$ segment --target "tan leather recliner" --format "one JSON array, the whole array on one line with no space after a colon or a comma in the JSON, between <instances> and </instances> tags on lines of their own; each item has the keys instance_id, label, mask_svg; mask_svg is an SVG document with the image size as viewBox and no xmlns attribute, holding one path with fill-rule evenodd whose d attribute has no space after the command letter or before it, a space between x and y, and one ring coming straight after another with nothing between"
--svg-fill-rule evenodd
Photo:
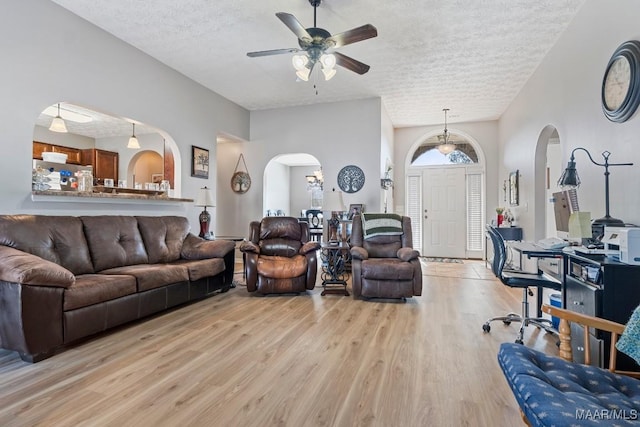
<instances>
[{"instance_id":1,"label":"tan leather recliner","mask_svg":"<svg viewBox=\"0 0 640 427\"><path fill-rule=\"evenodd\" d=\"M250 223L250 231L249 240L241 244L240 249L244 255L247 290L264 294L275 293L298 293L314 289L317 273L317 259L316 252L321 245L317 242L310 242L308 224L292 217L264 217L261 222L255 221Z\"/></svg>"},{"instance_id":2,"label":"tan leather recliner","mask_svg":"<svg viewBox=\"0 0 640 427\"><path fill-rule=\"evenodd\" d=\"M352 272L352 286L354 298L362 297L369 298L377 297L382 298L406 298L414 296L420 296L422 292L422 274L418 252L412 248L412 234L410 218L405 216L401 217L402 229L402 235L386 235L374 236L364 239L362 220L360 214L353 217L351 240Z\"/></svg>"}]
</instances>

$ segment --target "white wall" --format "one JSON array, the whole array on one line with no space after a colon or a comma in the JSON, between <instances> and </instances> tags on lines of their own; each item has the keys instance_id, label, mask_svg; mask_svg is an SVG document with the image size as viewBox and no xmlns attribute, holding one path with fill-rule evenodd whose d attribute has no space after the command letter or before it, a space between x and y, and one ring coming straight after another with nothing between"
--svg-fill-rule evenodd
<instances>
[{"instance_id":1,"label":"white wall","mask_svg":"<svg viewBox=\"0 0 640 427\"><path fill-rule=\"evenodd\" d=\"M266 215L266 210L282 210L288 215L290 208L290 192L288 191L290 180L290 167L276 161L270 161L265 171L264 184L265 188L271 187L280 191L264 191L263 215Z\"/></svg>"},{"instance_id":2,"label":"white wall","mask_svg":"<svg viewBox=\"0 0 640 427\"><path fill-rule=\"evenodd\" d=\"M394 130L393 125L386 109L382 104L381 113L381 136L380 159L380 172L378 182L381 193L381 198L379 212L384 212L384 205L385 191L381 188L379 179L383 178L387 169L387 166L391 166L390 177L394 180L395 172L393 168L395 163L394 154ZM392 188L386 191L387 203L387 212L394 212L394 189Z\"/></svg>"},{"instance_id":3,"label":"white wall","mask_svg":"<svg viewBox=\"0 0 640 427\"><path fill-rule=\"evenodd\" d=\"M531 240L544 237L545 229L536 224L536 204L545 203L542 197L535 198L534 175L546 172L534 169L534 160L538 138L542 130L549 124L558 130L563 160L565 166L572 148L580 146L588 149L596 161L602 161L601 151L608 150L612 152L610 162L635 162L633 167L611 167L611 215L629 222L640 224L640 198L634 184L640 181L640 153L639 147L640 119L638 113L625 123L619 124L608 121L601 110L600 92L605 68L612 54L621 43L633 39L640 40L638 21L640 15L640 2L633 0L616 0L607 2L587 1L570 25L499 121L500 144L502 151L500 159L500 183L511 170L519 169L521 173L520 195L522 207L519 224L524 227L525 238ZM584 152L576 152L577 167L582 183L578 193L581 210L590 211L594 219L604 215L604 168L591 164Z\"/></svg>"},{"instance_id":4,"label":"white wall","mask_svg":"<svg viewBox=\"0 0 640 427\"><path fill-rule=\"evenodd\" d=\"M300 216L302 210L306 210L311 208L311 192L307 190L307 186L306 175L313 175L314 171L319 169L319 166L292 166L290 169L290 184L289 188L290 192L290 215L296 217Z\"/></svg>"},{"instance_id":5,"label":"white wall","mask_svg":"<svg viewBox=\"0 0 640 427\"><path fill-rule=\"evenodd\" d=\"M195 198L198 189L205 184L215 189L216 183L215 172L207 180L190 177L191 144L210 149L211 161L215 165L216 134L223 132L249 139L249 112L205 88L48 0L23 0L19 2L4 2L0 22L0 43L4 66L0 68L3 102L0 107L0 176L12 185L1 186L0 194L3 202L2 213L91 214L113 213L158 215L167 213L184 215L191 220L192 229L198 229L197 217L200 210L190 204L168 205L32 202L31 197L31 154L35 120L46 107L57 102L66 101L140 121L170 133L177 145L182 169L182 197Z\"/></svg>"},{"instance_id":6,"label":"white wall","mask_svg":"<svg viewBox=\"0 0 640 427\"><path fill-rule=\"evenodd\" d=\"M217 235L247 235L249 221L262 219L262 207L263 171L269 160L279 154L304 152L315 156L322 166L325 179L325 191L337 186L337 175L341 168L348 165L358 165L365 173L365 185L358 193L344 194L344 201L347 206L351 203L363 203L366 209L377 209L380 205L380 174L381 102L379 97L359 100L256 111L251 111L251 142L219 144L219 155L223 156L218 163L220 180L229 180L239 155L243 152L252 180L252 186L247 193L240 195L233 193L227 185L221 187L218 196L219 205L230 206L229 212L221 212L217 220Z\"/></svg>"}]
</instances>

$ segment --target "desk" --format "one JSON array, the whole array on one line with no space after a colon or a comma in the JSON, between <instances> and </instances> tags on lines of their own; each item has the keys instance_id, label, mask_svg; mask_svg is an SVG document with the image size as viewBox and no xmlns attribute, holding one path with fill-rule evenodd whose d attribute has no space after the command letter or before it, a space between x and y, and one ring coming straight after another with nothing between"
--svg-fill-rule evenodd
<instances>
[{"instance_id":1,"label":"desk","mask_svg":"<svg viewBox=\"0 0 640 427\"><path fill-rule=\"evenodd\" d=\"M513 241L508 244L509 247L520 254L520 264L522 267L522 256L525 255L529 258L555 258L564 260L564 254L562 249L546 249L534 244L535 243L520 241ZM542 317L541 305L543 297L542 288L538 286L537 293L537 317ZM549 274L550 278L558 282L562 285L564 282L563 277L558 278Z\"/></svg>"}]
</instances>

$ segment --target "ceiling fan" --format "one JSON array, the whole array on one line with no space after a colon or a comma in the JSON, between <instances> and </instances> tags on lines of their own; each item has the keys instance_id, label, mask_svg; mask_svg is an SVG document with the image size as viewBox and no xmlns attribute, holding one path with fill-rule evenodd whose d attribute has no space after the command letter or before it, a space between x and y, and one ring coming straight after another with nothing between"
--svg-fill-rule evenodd
<instances>
[{"instance_id":1,"label":"ceiling fan","mask_svg":"<svg viewBox=\"0 0 640 427\"><path fill-rule=\"evenodd\" d=\"M316 64L320 62L325 79L328 80L334 76L336 72L334 66L339 65L361 75L369 72L370 66L345 55L331 50L377 36L377 29L372 25L368 24L334 35L322 28L317 27L316 20L316 8L321 4L321 0L308 0L314 9L314 26L305 29L293 14L281 12L275 14L297 37L300 48L290 48L251 52L246 55L250 57L258 57L290 53L305 52L302 54L294 55L292 59L293 65L296 70L296 75L302 80L307 81Z\"/></svg>"}]
</instances>

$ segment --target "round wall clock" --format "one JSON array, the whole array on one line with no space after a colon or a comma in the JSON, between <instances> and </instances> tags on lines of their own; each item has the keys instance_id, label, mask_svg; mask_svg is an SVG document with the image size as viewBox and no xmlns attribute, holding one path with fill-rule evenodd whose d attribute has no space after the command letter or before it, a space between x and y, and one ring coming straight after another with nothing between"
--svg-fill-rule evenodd
<instances>
[{"instance_id":1,"label":"round wall clock","mask_svg":"<svg viewBox=\"0 0 640 427\"><path fill-rule=\"evenodd\" d=\"M363 171L358 167L354 165L349 165L344 167L339 171L337 179L339 187L343 191L347 193L354 193L360 190L364 186L365 180L365 176Z\"/></svg>"},{"instance_id":2,"label":"round wall clock","mask_svg":"<svg viewBox=\"0 0 640 427\"><path fill-rule=\"evenodd\" d=\"M247 192L251 185L251 179L248 173L242 171L238 171L233 174L231 180L231 186L232 190L236 193L242 194Z\"/></svg>"},{"instance_id":3,"label":"round wall clock","mask_svg":"<svg viewBox=\"0 0 640 427\"><path fill-rule=\"evenodd\" d=\"M633 40L624 43L617 48L608 63L603 79L601 95L603 112L608 119L614 122L623 122L631 118L637 109L640 102L640 42Z\"/></svg>"}]
</instances>

